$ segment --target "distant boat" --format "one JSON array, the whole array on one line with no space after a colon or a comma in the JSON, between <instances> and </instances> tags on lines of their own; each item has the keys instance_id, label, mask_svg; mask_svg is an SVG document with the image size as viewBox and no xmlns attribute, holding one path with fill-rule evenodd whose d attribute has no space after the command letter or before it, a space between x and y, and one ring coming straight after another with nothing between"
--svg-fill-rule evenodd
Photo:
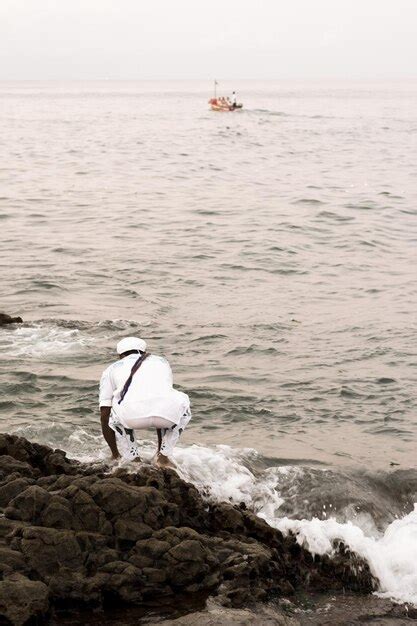
<instances>
[{"instance_id":1,"label":"distant boat","mask_svg":"<svg viewBox=\"0 0 417 626\"><path fill-rule=\"evenodd\" d=\"M221 111L228 112L238 110L243 108L243 103L238 103L235 105L219 98L212 98L208 101L211 107L211 110L216 111Z\"/></svg>"},{"instance_id":2,"label":"distant boat","mask_svg":"<svg viewBox=\"0 0 417 626\"><path fill-rule=\"evenodd\" d=\"M230 102L231 101L223 97L217 97L217 87L218 83L215 79L214 84L214 97L208 101L212 110L215 111L228 112L238 110L243 108L243 103L238 103L234 104Z\"/></svg>"}]
</instances>

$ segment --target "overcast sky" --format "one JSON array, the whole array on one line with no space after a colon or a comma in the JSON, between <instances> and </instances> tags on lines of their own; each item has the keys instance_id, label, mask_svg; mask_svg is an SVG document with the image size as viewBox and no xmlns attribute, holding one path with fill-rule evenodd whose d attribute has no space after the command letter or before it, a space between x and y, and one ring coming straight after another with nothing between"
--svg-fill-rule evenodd
<instances>
[{"instance_id":1,"label":"overcast sky","mask_svg":"<svg viewBox=\"0 0 417 626\"><path fill-rule=\"evenodd\" d=\"M210 79L214 77L226 79L252 78L259 79L403 79L417 76L417 0L0 0L0 80L27 79Z\"/></svg>"}]
</instances>

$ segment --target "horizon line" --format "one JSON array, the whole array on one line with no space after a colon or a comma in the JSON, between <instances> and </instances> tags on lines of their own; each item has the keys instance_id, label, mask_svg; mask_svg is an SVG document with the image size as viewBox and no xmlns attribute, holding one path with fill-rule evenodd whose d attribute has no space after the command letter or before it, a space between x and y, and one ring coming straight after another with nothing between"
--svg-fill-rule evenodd
<instances>
[{"instance_id":1,"label":"horizon line","mask_svg":"<svg viewBox=\"0 0 417 626\"><path fill-rule=\"evenodd\" d=\"M354 81L359 82L394 82L417 81L417 75L412 76L386 77L330 77L307 77L281 78L279 77L273 78L236 77L228 78L132 78L97 77L93 78L0 78L0 82L208 82L213 83L215 80L219 82L247 81L268 82L315 82L322 81L345 82L350 82Z\"/></svg>"}]
</instances>

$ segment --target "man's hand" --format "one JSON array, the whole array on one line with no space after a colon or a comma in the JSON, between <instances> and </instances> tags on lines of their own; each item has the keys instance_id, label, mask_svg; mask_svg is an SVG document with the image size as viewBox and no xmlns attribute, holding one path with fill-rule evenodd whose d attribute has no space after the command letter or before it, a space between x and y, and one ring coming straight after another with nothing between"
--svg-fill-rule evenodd
<instances>
[{"instance_id":1,"label":"man's hand","mask_svg":"<svg viewBox=\"0 0 417 626\"><path fill-rule=\"evenodd\" d=\"M116 437L114 431L110 428L109 424L109 420L111 411L111 407L101 406L100 408L101 420L102 434L110 449L112 454L112 458L115 459L121 458L117 447L116 441Z\"/></svg>"}]
</instances>

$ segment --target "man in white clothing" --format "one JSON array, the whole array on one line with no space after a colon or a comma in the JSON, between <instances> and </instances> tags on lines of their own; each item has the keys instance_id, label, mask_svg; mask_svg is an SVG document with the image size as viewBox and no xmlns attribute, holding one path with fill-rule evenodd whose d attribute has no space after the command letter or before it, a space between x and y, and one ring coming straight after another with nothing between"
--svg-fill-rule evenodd
<instances>
[{"instance_id":1,"label":"man in white clothing","mask_svg":"<svg viewBox=\"0 0 417 626\"><path fill-rule=\"evenodd\" d=\"M136 337L126 337L117 344L119 360L110 365L101 376L99 398L102 432L114 459L122 457L129 459L139 458L139 448L134 431L139 429L156 428L158 435L158 445L157 462L161 465L170 465L169 458L178 439L191 418L189 397L184 393L174 389L172 372L167 359L146 352L146 341Z\"/></svg>"}]
</instances>

